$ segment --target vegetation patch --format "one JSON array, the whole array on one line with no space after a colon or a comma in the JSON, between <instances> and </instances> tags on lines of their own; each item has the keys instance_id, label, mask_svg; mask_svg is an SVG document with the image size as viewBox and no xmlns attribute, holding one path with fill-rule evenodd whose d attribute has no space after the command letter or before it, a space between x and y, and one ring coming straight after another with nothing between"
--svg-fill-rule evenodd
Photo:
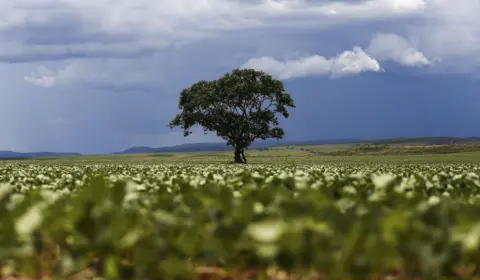
<instances>
[{"instance_id":1,"label":"vegetation patch","mask_svg":"<svg viewBox=\"0 0 480 280\"><path fill-rule=\"evenodd\" d=\"M156 153L154 154L150 154L147 156L154 157L164 157L168 158L170 157L174 157L174 155L173 154L161 153Z\"/></svg>"},{"instance_id":2,"label":"vegetation patch","mask_svg":"<svg viewBox=\"0 0 480 280\"><path fill-rule=\"evenodd\" d=\"M398 145L376 144L365 144L353 149L346 150L329 153L331 155L341 156L356 155L378 155L421 154L447 154L456 153L473 152L480 151L480 144L476 143L471 143L467 144L453 144L431 145Z\"/></svg>"},{"instance_id":3,"label":"vegetation patch","mask_svg":"<svg viewBox=\"0 0 480 280\"><path fill-rule=\"evenodd\" d=\"M478 274L480 234L478 222L480 207L480 166L472 164L339 164L332 165L266 164L249 165L199 164L115 164L88 162L74 164L9 162L0 166L0 262L4 275L18 274L32 277L46 275L63 279L87 271L104 279L237 279L248 275L252 279L284 279L288 277L313 277L304 279L386 279L395 275L402 279L472 279Z\"/></svg>"}]
</instances>

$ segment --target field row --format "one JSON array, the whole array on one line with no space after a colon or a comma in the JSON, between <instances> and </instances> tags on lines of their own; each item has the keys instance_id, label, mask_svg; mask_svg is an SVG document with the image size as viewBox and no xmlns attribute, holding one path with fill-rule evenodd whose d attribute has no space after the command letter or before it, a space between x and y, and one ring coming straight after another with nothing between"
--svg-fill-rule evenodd
<instances>
[{"instance_id":1,"label":"field row","mask_svg":"<svg viewBox=\"0 0 480 280\"><path fill-rule=\"evenodd\" d=\"M66 276L89 268L106 279L191 279L200 268L209 268L216 273L243 270L268 271L275 268L298 274L314 271L329 279L360 279L384 274L417 275L438 280L449 275L452 279L473 279L480 256L479 246L480 238L480 166L471 164L458 165L311 165L299 166L277 165L132 165L98 164L54 165L5 164L0 166L0 260L4 273L15 271L30 275L40 274Z\"/></svg>"}]
</instances>

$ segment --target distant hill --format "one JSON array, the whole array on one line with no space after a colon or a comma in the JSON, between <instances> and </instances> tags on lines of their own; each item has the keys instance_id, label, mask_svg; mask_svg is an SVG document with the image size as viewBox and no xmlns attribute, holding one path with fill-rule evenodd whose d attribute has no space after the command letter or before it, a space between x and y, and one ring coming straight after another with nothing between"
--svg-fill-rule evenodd
<instances>
[{"instance_id":1,"label":"distant hill","mask_svg":"<svg viewBox=\"0 0 480 280\"><path fill-rule=\"evenodd\" d=\"M277 144L277 140L256 141L248 149L259 149L277 146L296 146L338 144L346 144L351 143L381 145L395 146L400 145L405 146L428 145L472 144L480 144L480 137L432 137L400 138L370 139L369 140L354 138L324 139L301 141L290 141L280 140ZM115 154L131 154L154 153L196 152L232 151L234 149L230 146L228 146L223 142L218 142L214 143L196 143L154 148L145 146L133 147L120 152L112 153ZM0 159L13 159L66 156L80 156L83 154L70 152L63 153L59 152L29 152L25 153L21 152L5 151L0 151Z\"/></svg>"},{"instance_id":2,"label":"distant hill","mask_svg":"<svg viewBox=\"0 0 480 280\"><path fill-rule=\"evenodd\" d=\"M141 146L142 147L133 147L120 152L114 154L129 154L152 153L161 153L184 152L198 152L227 151L231 151L234 149L230 146L228 146L222 142L216 143L201 143L185 144L166 147L162 147L156 148ZM279 145L283 146L290 145L311 145L332 144L357 142L362 140L356 139L323 139L321 140L297 141L280 141ZM254 142L248 149L258 149L270 147L278 145L276 140L267 140L263 141Z\"/></svg>"},{"instance_id":3,"label":"distant hill","mask_svg":"<svg viewBox=\"0 0 480 280\"><path fill-rule=\"evenodd\" d=\"M44 157L65 156L79 156L82 154L78 153L65 153L45 152L33 152L27 153L8 151L0 151L0 159L16 159L25 158Z\"/></svg>"},{"instance_id":4,"label":"distant hill","mask_svg":"<svg viewBox=\"0 0 480 280\"><path fill-rule=\"evenodd\" d=\"M480 137L463 137L465 138L459 137L421 137L417 138L401 138L383 139L371 141L371 143L379 145L436 145L455 144L478 143L480 142Z\"/></svg>"},{"instance_id":5,"label":"distant hill","mask_svg":"<svg viewBox=\"0 0 480 280\"><path fill-rule=\"evenodd\" d=\"M228 146L224 143L220 142L221 143L201 143L185 144L173 146L165 147L154 148L150 147L133 147L123 151L114 154L134 154L145 153L180 152L197 152L226 151L230 151L234 149L230 146ZM268 141L263 143L255 143L251 145L251 149L269 147L277 143Z\"/></svg>"},{"instance_id":6,"label":"distant hill","mask_svg":"<svg viewBox=\"0 0 480 280\"><path fill-rule=\"evenodd\" d=\"M354 143L367 143L377 145L436 145L457 144L480 143L480 137L419 137L417 138L397 138L371 139L367 140L355 138L331 139L324 139L301 141L289 141L281 140L278 145L276 140L270 140L254 142L249 149L258 149L278 146L292 146L296 145L300 146L311 145L341 144ZM134 147L113 154L130 154L153 153L193 152L233 151L233 148L222 142L215 143L200 143L186 144L156 148L143 146L141 147Z\"/></svg>"},{"instance_id":7,"label":"distant hill","mask_svg":"<svg viewBox=\"0 0 480 280\"><path fill-rule=\"evenodd\" d=\"M303 145L301 146L310 145L316 145L337 144L342 144L353 143L364 142L366 141L361 139L355 138L342 138L338 139L320 139L316 140L298 141L292 141L282 142L281 144L282 146L289 145Z\"/></svg>"}]
</instances>

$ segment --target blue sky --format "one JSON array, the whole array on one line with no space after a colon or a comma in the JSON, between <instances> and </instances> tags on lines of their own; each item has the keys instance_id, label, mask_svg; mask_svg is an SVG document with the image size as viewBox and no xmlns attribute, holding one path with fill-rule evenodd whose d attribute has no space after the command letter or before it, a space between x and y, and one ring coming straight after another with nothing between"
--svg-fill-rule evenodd
<instances>
[{"instance_id":1,"label":"blue sky","mask_svg":"<svg viewBox=\"0 0 480 280\"><path fill-rule=\"evenodd\" d=\"M180 131L167 128L168 121L177 113L178 95L182 89L201 79L215 79L235 68L253 68L265 71L282 80L298 105L289 119L282 121L289 140L305 140L325 138L363 138L448 135L457 136L480 136L480 97L478 73L480 62L480 23L477 19L480 3L476 0L361 0L357 1L283 0L156 0L0 0L0 130L0 150L31 151L76 151L84 153L101 153L119 151L135 145L161 146L185 143L219 141L214 135L205 135L199 131L185 139Z\"/></svg>"}]
</instances>

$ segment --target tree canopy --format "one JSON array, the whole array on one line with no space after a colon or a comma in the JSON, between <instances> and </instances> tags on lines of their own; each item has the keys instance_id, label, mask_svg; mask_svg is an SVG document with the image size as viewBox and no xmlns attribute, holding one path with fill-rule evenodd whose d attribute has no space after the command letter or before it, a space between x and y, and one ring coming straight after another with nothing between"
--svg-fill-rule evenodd
<instances>
[{"instance_id":1,"label":"tree canopy","mask_svg":"<svg viewBox=\"0 0 480 280\"><path fill-rule=\"evenodd\" d=\"M235 151L235 163L246 163L244 152L257 138L265 140L270 138L283 139L285 132L280 126L277 114L287 118L289 117L288 107L295 108L295 104L289 93L285 92L283 83L262 71L257 71L253 69L234 69L231 73L227 73L222 77L216 80L210 81L203 80L195 83L188 88L182 90L179 100L180 113L176 115L169 125L171 127L182 127L185 137L191 134L191 128L195 126L202 126L205 132L216 132L217 136L226 140L228 145L234 146Z\"/></svg>"}]
</instances>

